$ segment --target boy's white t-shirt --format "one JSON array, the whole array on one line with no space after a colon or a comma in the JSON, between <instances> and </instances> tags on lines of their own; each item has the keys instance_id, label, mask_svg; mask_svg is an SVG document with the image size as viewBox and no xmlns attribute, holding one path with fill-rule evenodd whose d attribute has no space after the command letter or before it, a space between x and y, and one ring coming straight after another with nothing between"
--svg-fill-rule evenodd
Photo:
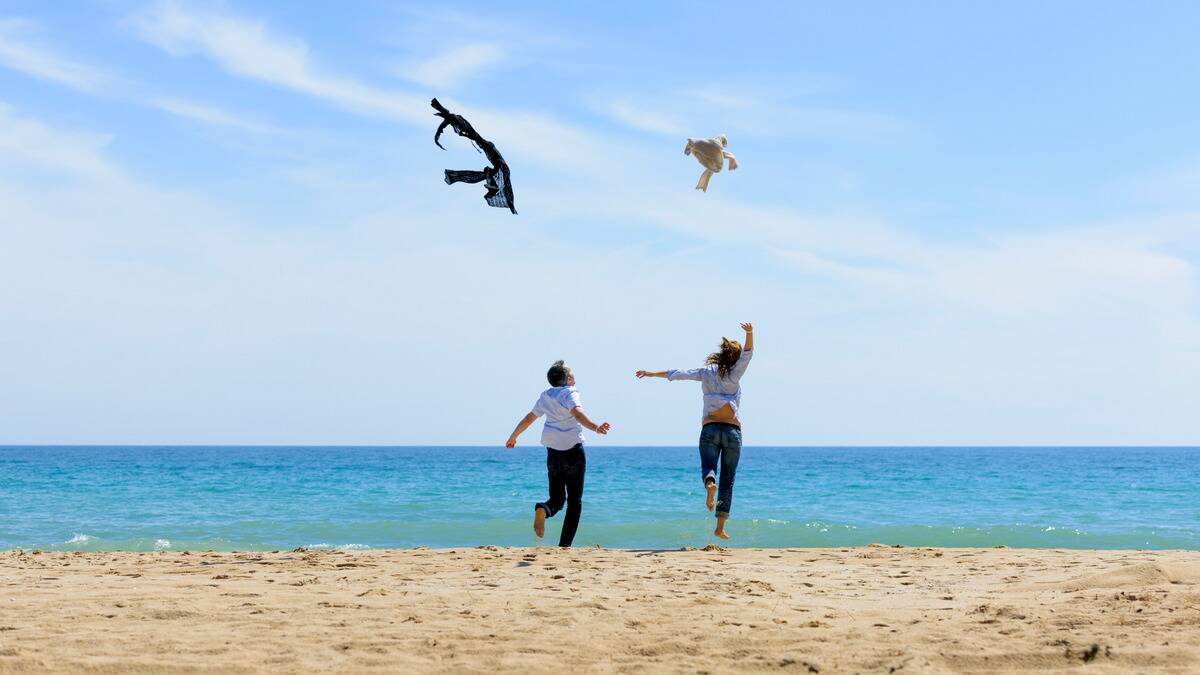
<instances>
[{"instance_id":1,"label":"boy's white t-shirt","mask_svg":"<svg viewBox=\"0 0 1200 675\"><path fill-rule=\"evenodd\" d=\"M570 412L581 405L580 395L573 386L550 387L540 395L531 412L536 417L546 417L541 439L542 445L555 450L567 450L584 441L583 428Z\"/></svg>"}]
</instances>

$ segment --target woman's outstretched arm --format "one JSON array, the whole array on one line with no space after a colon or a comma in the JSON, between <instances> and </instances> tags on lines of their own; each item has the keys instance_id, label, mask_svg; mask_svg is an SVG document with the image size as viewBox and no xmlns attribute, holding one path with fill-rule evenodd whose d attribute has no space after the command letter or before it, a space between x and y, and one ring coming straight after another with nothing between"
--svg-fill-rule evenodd
<instances>
[{"instance_id":1,"label":"woman's outstretched arm","mask_svg":"<svg viewBox=\"0 0 1200 675\"><path fill-rule=\"evenodd\" d=\"M670 381L683 380L689 380L700 381L705 368L694 368L696 369L678 370L674 369L665 371L647 371L641 370L634 373L638 378L649 377L659 377L664 378Z\"/></svg>"},{"instance_id":2,"label":"woman's outstretched arm","mask_svg":"<svg viewBox=\"0 0 1200 675\"><path fill-rule=\"evenodd\" d=\"M740 325L745 332L744 351L752 351L754 343L753 327L751 323L747 322Z\"/></svg>"}]
</instances>

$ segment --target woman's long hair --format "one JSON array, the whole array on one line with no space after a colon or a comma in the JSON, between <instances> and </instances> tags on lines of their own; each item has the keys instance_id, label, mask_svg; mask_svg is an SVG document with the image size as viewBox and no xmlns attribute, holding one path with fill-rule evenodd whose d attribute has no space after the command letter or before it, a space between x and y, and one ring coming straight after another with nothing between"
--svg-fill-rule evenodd
<instances>
[{"instance_id":1,"label":"woman's long hair","mask_svg":"<svg viewBox=\"0 0 1200 675\"><path fill-rule=\"evenodd\" d=\"M730 340L723 337L720 350L709 355L705 363L717 366L719 376L723 378L727 376L739 359L742 351L742 347L741 343L735 340Z\"/></svg>"}]
</instances>

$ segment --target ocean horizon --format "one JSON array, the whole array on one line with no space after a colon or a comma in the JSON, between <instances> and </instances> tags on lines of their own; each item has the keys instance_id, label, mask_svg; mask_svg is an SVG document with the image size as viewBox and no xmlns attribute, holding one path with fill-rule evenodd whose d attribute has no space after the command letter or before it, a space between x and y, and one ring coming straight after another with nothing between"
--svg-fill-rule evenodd
<instances>
[{"instance_id":1,"label":"ocean horizon","mask_svg":"<svg viewBox=\"0 0 1200 675\"><path fill-rule=\"evenodd\" d=\"M546 499L545 449L537 447L445 446L0 446L0 550L26 549L94 551L336 549L553 545L562 515L548 521L546 539L538 541L530 530L533 503ZM912 546L1108 549L1200 549L1200 449L1196 447L915 447L747 447L739 464L727 547L843 547L875 543ZM589 446L583 513L575 545L658 550L712 544L713 517L704 509L696 448L669 446Z\"/></svg>"}]
</instances>

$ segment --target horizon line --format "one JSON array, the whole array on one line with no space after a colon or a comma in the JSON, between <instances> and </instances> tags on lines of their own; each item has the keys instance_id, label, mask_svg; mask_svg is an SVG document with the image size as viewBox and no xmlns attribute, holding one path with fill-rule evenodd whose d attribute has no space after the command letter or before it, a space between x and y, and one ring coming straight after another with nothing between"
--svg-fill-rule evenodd
<instances>
[{"instance_id":1,"label":"horizon line","mask_svg":"<svg viewBox=\"0 0 1200 675\"><path fill-rule=\"evenodd\" d=\"M191 443L0 443L0 449L25 448L111 448L119 447L138 448L162 447L167 448L432 448L482 448L505 449L503 444L330 444L265 443L261 444L217 443L213 444ZM900 444L896 445L830 444L801 445L761 444L742 446L746 448L841 449L1085 449L1143 449L1150 448L1173 449L1200 449L1200 444L1185 444L1105 445L1080 443L1076 444ZM587 447L612 448L695 448L695 443L686 445L658 444L625 444L583 445ZM544 448L545 446L535 445L519 445L512 449L525 449Z\"/></svg>"}]
</instances>

